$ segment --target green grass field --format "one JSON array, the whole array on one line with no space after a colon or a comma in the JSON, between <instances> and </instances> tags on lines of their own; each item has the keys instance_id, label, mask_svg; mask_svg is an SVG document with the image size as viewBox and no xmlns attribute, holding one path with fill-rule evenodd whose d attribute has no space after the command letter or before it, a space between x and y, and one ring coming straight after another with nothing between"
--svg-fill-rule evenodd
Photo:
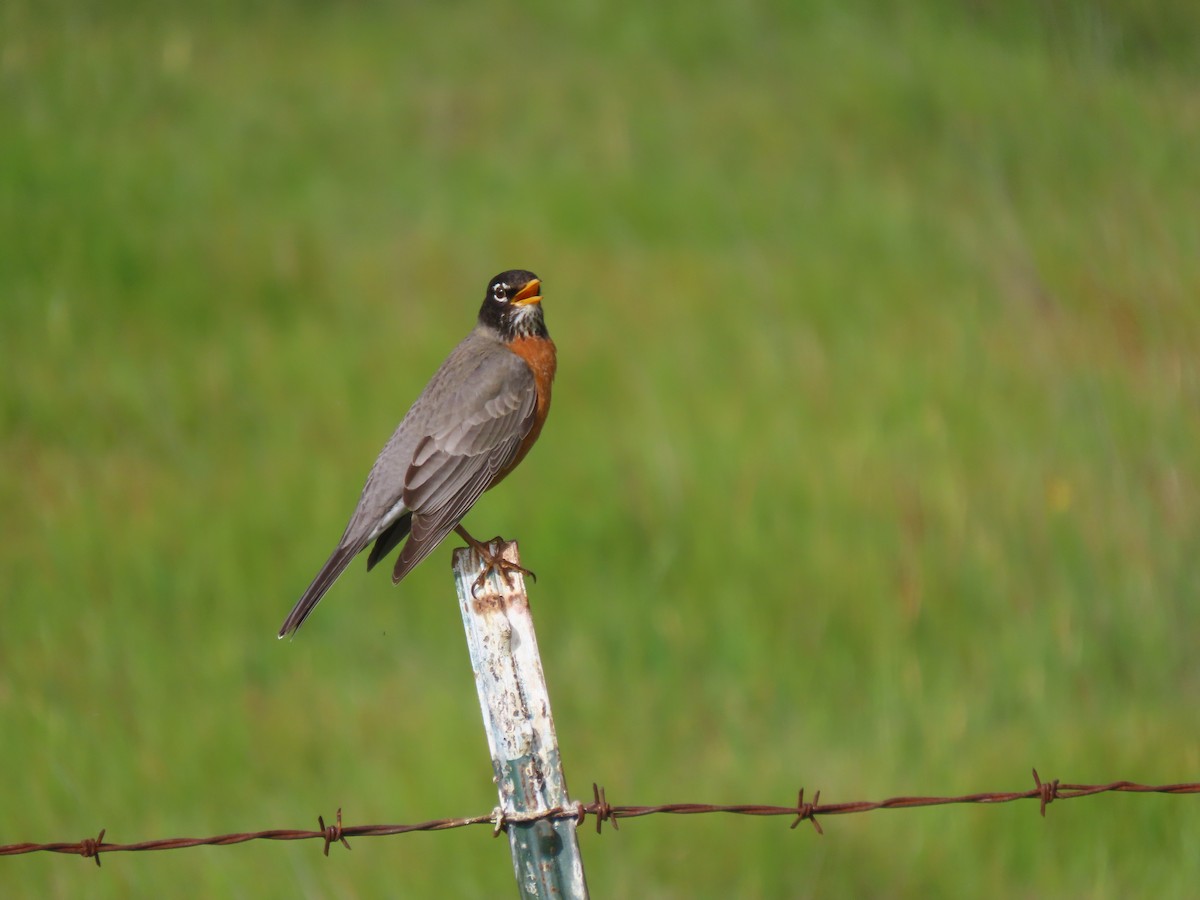
<instances>
[{"instance_id":1,"label":"green grass field","mask_svg":"<svg viewBox=\"0 0 1200 900\"><path fill-rule=\"evenodd\" d=\"M561 365L550 422L528 462L469 514L471 531L520 538L569 782L582 797L599 781L613 803L791 803L802 785L826 802L1030 788L1030 769L1071 782L1200 781L1200 8L1190 0L1139 3L807 4L445 5L443 9L267 4L171 12L161 4L42 4L13 0L0 11L0 843L152 838L314 825L342 805L347 823L410 822L489 811L496 801L444 545L399 588L356 563L293 642L276 642L277 626L338 538L375 453L438 363L470 326L490 275L518 265L540 273ZM1113 795L1052 805L939 808L826 819L824 837L780 819L654 817L580 838L594 897L1188 897L1200 882L1200 798ZM516 895L506 842L481 829L358 841L324 859L316 842L106 856L104 864L48 854L0 859L3 897L483 897Z\"/></svg>"}]
</instances>

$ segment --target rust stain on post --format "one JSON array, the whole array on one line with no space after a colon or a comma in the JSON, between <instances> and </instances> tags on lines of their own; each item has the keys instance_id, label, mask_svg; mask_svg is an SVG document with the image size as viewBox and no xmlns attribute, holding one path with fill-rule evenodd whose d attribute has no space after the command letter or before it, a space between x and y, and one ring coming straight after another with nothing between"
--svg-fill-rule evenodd
<instances>
[{"instance_id":1,"label":"rust stain on post","mask_svg":"<svg viewBox=\"0 0 1200 900\"><path fill-rule=\"evenodd\" d=\"M480 596L473 597L472 602L472 606L473 612L477 615L483 615L504 610L504 598L500 595L488 592Z\"/></svg>"}]
</instances>

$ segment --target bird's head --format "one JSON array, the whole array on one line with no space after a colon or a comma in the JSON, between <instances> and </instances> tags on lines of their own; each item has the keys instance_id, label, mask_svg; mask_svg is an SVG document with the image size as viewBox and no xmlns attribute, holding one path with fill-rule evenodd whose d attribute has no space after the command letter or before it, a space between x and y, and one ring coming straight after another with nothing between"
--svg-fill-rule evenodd
<instances>
[{"instance_id":1,"label":"bird's head","mask_svg":"<svg viewBox=\"0 0 1200 900\"><path fill-rule=\"evenodd\" d=\"M548 337L541 306L540 281L534 273L524 270L511 270L496 275L489 283L479 315L479 322L496 330L505 342L522 337Z\"/></svg>"}]
</instances>

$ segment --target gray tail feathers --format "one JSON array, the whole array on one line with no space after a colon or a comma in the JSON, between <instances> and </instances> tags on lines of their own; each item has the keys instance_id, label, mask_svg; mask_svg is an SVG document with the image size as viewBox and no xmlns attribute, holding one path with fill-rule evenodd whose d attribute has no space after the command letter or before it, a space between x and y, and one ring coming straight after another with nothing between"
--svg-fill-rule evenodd
<instances>
[{"instance_id":1,"label":"gray tail feathers","mask_svg":"<svg viewBox=\"0 0 1200 900\"><path fill-rule=\"evenodd\" d=\"M323 596L362 548L364 543L357 542L340 546L335 550L290 612L280 629L278 636L282 638L295 632L303 623Z\"/></svg>"},{"instance_id":2,"label":"gray tail feathers","mask_svg":"<svg viewBox=\"0 0 1200 900\"><path fill-rule=\"evenodd\" d=\"M323 596L353 559L367 543L361 540L341 545L332 554L286 618L279 632L280 638L294 633L303 623ZM368 558L368 570L388 554L408 535L413 514L410 510L401 516L379 535Z\"/></svg>"},{"instance_id":3,"label":"gray tail feathers","mask_svg":"<svg viewBox=\"0 0 1200 900\"><path fill-rule=\"evenodd\" d=\"M369 571L381 560L389 554L409 533L413 514L412 511L407 511L378 536L368 558L367 567Z\"/></svg>"}]
</instances>

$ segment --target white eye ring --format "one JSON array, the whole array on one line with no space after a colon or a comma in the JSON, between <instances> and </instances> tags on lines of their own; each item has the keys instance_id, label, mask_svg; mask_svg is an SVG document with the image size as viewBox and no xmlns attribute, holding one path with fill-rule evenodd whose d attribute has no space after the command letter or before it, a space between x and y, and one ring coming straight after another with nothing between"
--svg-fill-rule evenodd
<instances>
[{"instance_id":1,"label":"white eye ring","mask_svg":"<svg viewBox=\"0 0 1200 900\"><path fill-rule=\"evenodd\" d=\"M493 289L493 297L496 301L505 302L508 300L507 295L508 285L504 283L497 283Z\"/></svg>"}]
</instances>

